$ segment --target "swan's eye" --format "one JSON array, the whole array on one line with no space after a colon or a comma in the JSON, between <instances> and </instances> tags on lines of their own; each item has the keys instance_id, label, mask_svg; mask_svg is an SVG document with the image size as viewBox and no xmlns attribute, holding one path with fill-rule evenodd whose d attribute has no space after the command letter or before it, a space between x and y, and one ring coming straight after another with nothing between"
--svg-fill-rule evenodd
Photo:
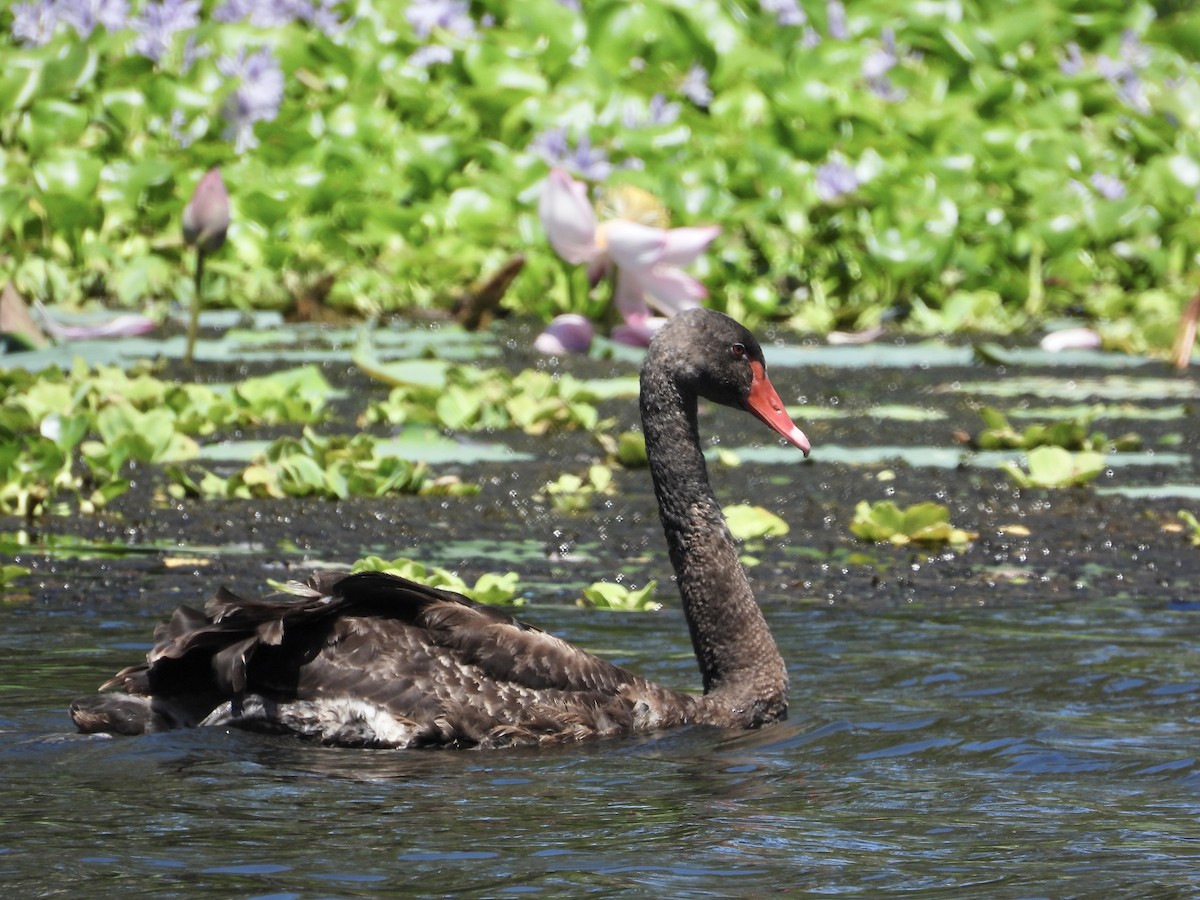
<instances>
[{"instance_id":1,"label":"swan's eye","mask_svg":"<svg viewBox=\"0 0 1200 900\"><path fill-rule=\"evenodd\" d=\"M730 354L733 359L738 360L745 359L747 354L745 346L741 343L733 343L730 347Z\"/></svg>"}]
</instances>

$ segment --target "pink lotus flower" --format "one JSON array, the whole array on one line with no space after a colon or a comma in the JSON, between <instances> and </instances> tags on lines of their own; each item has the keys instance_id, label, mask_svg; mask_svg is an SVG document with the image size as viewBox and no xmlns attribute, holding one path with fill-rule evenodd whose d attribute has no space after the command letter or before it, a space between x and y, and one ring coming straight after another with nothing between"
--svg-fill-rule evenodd
<instances>
[{"instance_id":1,"label":"pink lotus flower","mask_svg":"<svg viewBox=\"0 0 1200 900\"><path fill-rule=\"evenodd\" d=\"M554 168L545 183L539 203L539 215L551 244L562 259L572 264L586 264L593 285L616 267L614 299L625 325L614 330L613 338L624 342L645 345L665 319L652 317L651 306L668 316L699 305L707 293L703 285L680 268L698 258L722 230L716 226L689 227L666 229L619 218L598 223L584 184L571 178L563 169Z\"/></svg>"}]
</instances>

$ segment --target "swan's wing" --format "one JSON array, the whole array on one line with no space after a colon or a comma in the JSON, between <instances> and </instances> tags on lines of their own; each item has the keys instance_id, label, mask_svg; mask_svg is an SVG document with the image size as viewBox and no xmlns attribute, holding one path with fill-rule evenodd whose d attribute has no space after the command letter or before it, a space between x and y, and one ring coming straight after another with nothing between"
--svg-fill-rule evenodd
<instances>
[{"instance_id":1,"label":"swan's wing","mask_svg":"<svg viewBox=\"0 0 1200 900\"><path fill-rule=\"evenodd\" d=\"M183 606L159 628L147 664L127 669L106 684L190 709L177 717L203 719L209 724L232 723L244 717L273 718L286 727L346 743L503 743L569 739L656 724L649 706L672 693L487 605L384 573L320 573L291 596L244 599L222 589L207 603L204 614ZM367 718L375 723L345 730L344 723Z\"/></svg>"}]
</instances>

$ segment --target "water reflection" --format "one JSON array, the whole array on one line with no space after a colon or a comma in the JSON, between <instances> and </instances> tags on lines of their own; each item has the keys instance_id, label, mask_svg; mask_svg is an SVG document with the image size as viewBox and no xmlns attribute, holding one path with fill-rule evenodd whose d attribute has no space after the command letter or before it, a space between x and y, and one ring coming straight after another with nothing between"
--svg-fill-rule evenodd
<instances>
[{"instance_id":1,"label":"water reflection","mask_svg":"<svg viewBox=\"0 0 1200 900\"><path fill-rule=\"evenodd\" d=\"M1200 689L1193 611L1098 599L1000 609L767 609L792 672L793 717L778 727L741 734L702 728L566 748L505 753L356 751L316 746L281 737L203 730L115 740L70 735L65 704L129 656L112 648L144 642L147 614L133 594L105 611L104 647L97 649L94 619L64 628L71 608L0 608L1 758L5 768L0 870L12 895L110 891L115 883L154 893L291 896L469 892L493 896L526 891L744 895L778 891L1026 894L1053 883L1055 892L1140 895L1149 883L1170 894L1200 888L1194 826L1200 811L1200 767L1194 751ZM538 624L585 643L638 648L633 663L652 677L680 684L696 678L676 615L597 619L565 609L539 608Z\"/></svg>"}]
</instances>

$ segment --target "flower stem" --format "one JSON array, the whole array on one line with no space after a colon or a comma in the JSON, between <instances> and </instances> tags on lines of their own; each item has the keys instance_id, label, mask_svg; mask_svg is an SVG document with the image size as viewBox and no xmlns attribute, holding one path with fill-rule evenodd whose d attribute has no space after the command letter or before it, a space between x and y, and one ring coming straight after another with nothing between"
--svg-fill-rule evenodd
<instances>
[{"instance_id":1,"label":"flower stem","mask_svg":"<svg viewBox=\"0 0 1200 900\"><path fill-rule=\"evenodd\" d=\"M203 271L203 266L205 254L202 249L197 248L194 281L194 291L192 300L191 313L188 326L186 347L184 361L185 365L192 365L194 349L198 333L200 309L201 305L201 290Z\"/></svg>"}]
</instances>

